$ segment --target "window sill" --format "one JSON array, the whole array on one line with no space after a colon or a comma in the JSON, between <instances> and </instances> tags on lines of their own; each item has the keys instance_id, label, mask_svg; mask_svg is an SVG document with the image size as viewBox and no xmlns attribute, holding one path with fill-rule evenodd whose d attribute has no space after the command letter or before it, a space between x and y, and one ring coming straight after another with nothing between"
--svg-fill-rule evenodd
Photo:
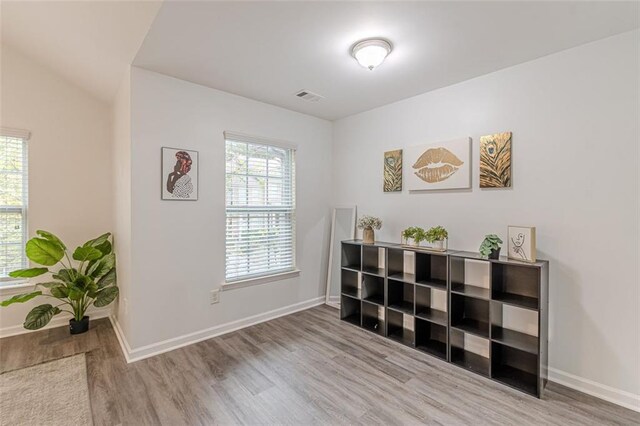
<instances>
[{"instance_id":1,"label":"window sill","mask_svg":"<svg viewBox=\"0 0 640 426\"><path fill-rule=\"evenodd\" d=\"M18 293L25 288L33 287L35 285L28 280L22 279L17 279L15 280L10 280L0 281L0 294L5 294L14 292Z\"/></svg>"},{"instance_id":2,"label":"window sill","mask_svg":"<svg viewBox=\"0 0 640 426\"><path fill-rule=\"evenodd\" d=\"M278 281L295 277L299 276L301 271L298 269L296 269L291 271L265 276L236 281L223 283L222 287L222 291L226 291L241 288L262 284L270 282Z\"/></svg>"}]
</instances>

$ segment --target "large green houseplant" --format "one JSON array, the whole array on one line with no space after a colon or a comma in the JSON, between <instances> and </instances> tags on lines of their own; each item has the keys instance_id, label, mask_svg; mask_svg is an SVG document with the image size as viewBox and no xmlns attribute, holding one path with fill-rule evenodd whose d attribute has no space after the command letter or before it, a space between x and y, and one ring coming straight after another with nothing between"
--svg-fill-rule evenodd
<instances>
[{"instance_id":1,"label":"large green houseplant","mask_svg":"<svg viewBox=\"0 0 640 426\"><path fill-rule=\"evenodd\" d=\"M76 262L72 262L65 245L59 238L50 232L37 230L37 237L28 240L25 250L27 256L32 262L44 266L13 271L9 275L15 278L32 278L48 273L52 273L52 280L36 284L34 290L28 293L16 295L0 303L4 307L16 303L23 303L39 296L57 300L57 304L43 304L35 307L28 314L23 325L25 329L36 330L48 324L54 316L64 311L74 316L70 321L70 334L78 334L87 331L89 326L89 317L84 314L90 306L101 307L107 306L117 298L119 290L116 284L116 259L110 239L111 234L107 233L89 241L74 250L71 256ZM58 264L61 266L56 272L47 268Z\"/></svg>"}]
</instances>

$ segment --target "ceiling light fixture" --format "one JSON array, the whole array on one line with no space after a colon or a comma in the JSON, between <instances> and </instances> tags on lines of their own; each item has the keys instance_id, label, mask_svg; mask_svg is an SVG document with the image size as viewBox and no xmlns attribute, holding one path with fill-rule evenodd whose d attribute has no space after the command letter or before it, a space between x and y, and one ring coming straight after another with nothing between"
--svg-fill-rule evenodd
<instances>
[{"instance_id":1,"label":"ceiling light fixture","mask_svg":"<svg viewBox=\"0 0 640 426\"><path fill-rule=\"evenodd\" d=\"M372 70L381 64L392 50L392 46L388 41L381 39L367 39L359 42L354 45L351 50L352 56L357 60L359 64L368 69Z\"/></svg>"}]
</instances>

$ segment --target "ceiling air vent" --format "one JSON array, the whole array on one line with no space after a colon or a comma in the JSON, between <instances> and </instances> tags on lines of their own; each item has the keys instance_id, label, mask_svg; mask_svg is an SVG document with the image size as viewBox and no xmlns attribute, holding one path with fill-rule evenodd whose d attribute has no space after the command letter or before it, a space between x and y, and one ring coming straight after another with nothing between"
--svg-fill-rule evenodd
<instances>
[{"instance_id":1,"label":"ceiling air vent","mask_svg":"<svg viewBox=\"0 0 640 426\"><path fill-rule=\"evenodd\" d=\"M318 94L311 92L307 90L302 90L297 93L296 92L296 96L306 101L311 102L317 102L324 98L324 97Z\"/></svg>"}]
</instances>

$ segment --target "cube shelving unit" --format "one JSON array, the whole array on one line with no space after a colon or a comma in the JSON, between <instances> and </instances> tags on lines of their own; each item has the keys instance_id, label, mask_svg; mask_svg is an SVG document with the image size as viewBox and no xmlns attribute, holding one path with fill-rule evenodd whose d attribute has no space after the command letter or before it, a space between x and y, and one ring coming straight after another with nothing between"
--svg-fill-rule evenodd
<instances>
[{"instance_id":1,"label":"cube shelving unit","mask_svg":"<svg viewBox=\"0 0 640 426\"><path fill-rule=\"evenodd\" d=\"M341 302L340 318L349 323L534 396L541 397L547 380L548 292L549 263L541 260L531 264L507 259L484 259L477 253L459 251L435 252L389 243L364 244L359 240L342 241ZM481 284L469 282L468 275L473 262L487 271L487 283ZM535 324L530 324L526 330L509 323L507 311L512 314L520 312L528 318L535 318Z\"/></svg>"}]
</instances>

